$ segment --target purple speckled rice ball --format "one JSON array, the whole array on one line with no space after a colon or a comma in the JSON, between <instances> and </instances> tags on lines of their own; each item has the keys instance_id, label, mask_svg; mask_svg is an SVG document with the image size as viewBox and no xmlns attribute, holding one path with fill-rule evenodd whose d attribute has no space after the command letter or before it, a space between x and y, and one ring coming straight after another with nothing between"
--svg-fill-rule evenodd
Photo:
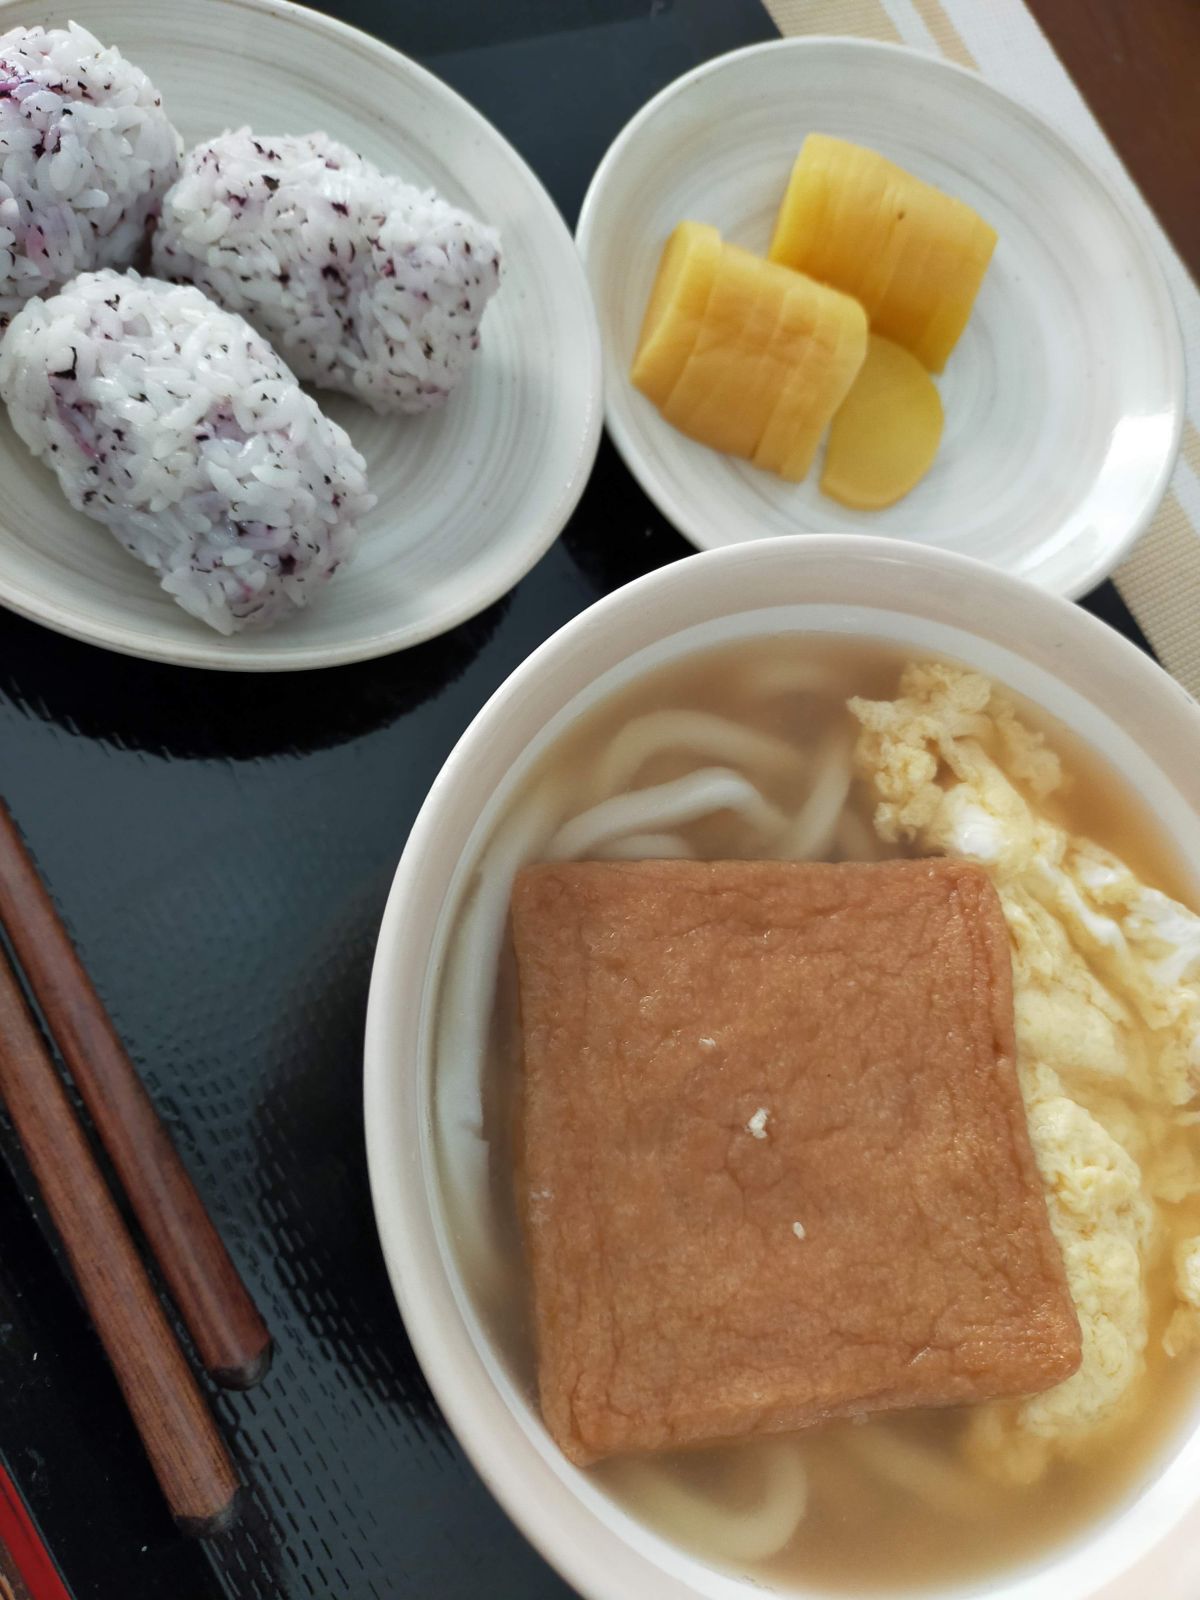
<instances>
[{"instance_id":1,"label":"purple speckled rice ball","mask_svg":"<svg viewBox=\"0 0 1200 1600\"><path fill-rule=\"evenodd\" d=\"M501 276L498 233L437 196L386 174L322 132L296 137L256 136L246 127L195 147L185 158L182 174L165 198L153 245L154 271L164 279L193 282L226 308L244 315L280 351L300 378L351 394L378 412L420 412L442 404L459 381L480 341L480 321Z\"/></svg>"},{"instance_id":2,"label":"purple speckled rice ball","mask_svg":"<svg viewBox=\"0 0 1200 1600\"><path fill-rule=\"evenodd\" d=\"M147 225L179 171L182 142L164 112L160 95L143 72L73 22L67 29L15 28L0 36L0 328L30 298L60 287L82 270L132 265L144 242Z\"/></svg>"},{"instance_id":3,"label":"purple speckled rice ball","mask_svg":"<svg viewBox=\"0 0 1200 1600\"><path fill-rule=\"evenodd\" d=\"M0 346L0 392L18 436L54 471L69 503L106 526L124 548L159 574L163 589L187 612L224 634L271 625L313 601L352 553L359 519L372 507L364 463L347 436L301 388L280 357L244 319L213 304L198 289L111 271L81 274L54 297L32 299L16 316Z\"/></svg>"}]
</instances>

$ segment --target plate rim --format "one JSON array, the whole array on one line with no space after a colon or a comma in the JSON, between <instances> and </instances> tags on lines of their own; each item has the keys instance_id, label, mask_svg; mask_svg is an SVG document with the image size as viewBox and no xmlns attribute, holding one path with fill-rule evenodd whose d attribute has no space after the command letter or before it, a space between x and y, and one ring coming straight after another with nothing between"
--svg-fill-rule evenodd
<instances>
[{"instance_id":1,"label":"plate rim","mask_svg":"<svg viewBox=\"0 0 1200 1600\"><path fill-rule=\"evenodd\" d=\"M509 594L551 548L579 503L595 466L604 419L604 367L599 322L592 292L571 228L540 177L506 136L462 94L415 59L362 28L290 0L206 0L214 10L247 12L299 25L319 39L332 35L417 80L425 92L438 98L493 143L524 176L547 211L546 225L561 231L581 292L583 355L585 402L573 468L539 527L523 539L512 560L498 563L493 579L425 617L398 627L349 637L340 643L286 645L286 626L257 635L234 635L232 644L195 618L196 638L148 637L137 628L90 615L50 594L35 593L13 581L0 565L0 606L64 636L127 656L175 665L227 672L286 672L321 669L386 656L436 638L476 616ZM6 31L7 17L23 0L0 0L0 32ZM154 0L135 0L148 14ZM259 640L270 641L269 653L256 647ZM453 575L442 587L454 589Z\"/></svg>"},{"instance_id":2,"label":"plate rim","mask_svg":"<svg viewBox=\"0 0 1200 1600\"><path fill-rule=\"evenodd\" d=\"M1161 316L1167 361L1164 381L1171 403L1171 436L1151 485L1120 540L1113 542L1102 555L1080 563L1070 580L1054 584L994 563L984 563L1070 601L1080 599L1114 573L1148 527L1166 495L1181 449L1186 403L1186 365L1178 307L1149 233L1124 196L1108 185L1101 170L1079 145L1031 108L974 70L904 43L823 33L770 39L718 55L672 80L641 106L625 124L604 153L587 187L574 235L601 322L600 296L592 281L590 250L601 197L615 170L648 121L668 103L691 92L698 83L744 60L771 52L868 54L900 61L908 68L964 79L983 98L997 104L1035 134L1057 146L1079 170L1085 181L1099 189L1124 223L1145 268L1145 277ZM607 362L604 381L604 424L626 467L663 516L699 551L723 548L754 541L720 538L703 517L694 518L665 488L646 465L636 435L618 412L613 396L626 375L623 367ZM864 523L845 534L892 538L898 545L923 542L912 535L880 535ZM814 537L829 530L799 528L792 534L768 534L761 537ZM948 552L982 560L968 551L947 546Z\"/></svg>"}]
</instances>

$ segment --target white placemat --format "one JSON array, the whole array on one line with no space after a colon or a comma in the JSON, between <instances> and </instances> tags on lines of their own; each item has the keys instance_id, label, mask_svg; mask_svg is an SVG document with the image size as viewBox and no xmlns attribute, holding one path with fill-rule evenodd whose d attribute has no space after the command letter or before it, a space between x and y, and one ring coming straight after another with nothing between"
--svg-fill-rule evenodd
<instances>
[{"instance_id":1,"label":"white placemat","mask_svg":"<svg viewBox=\"0 0 1200 1600\"><path fill-rule=\"evenodd\" d=\"M1166 668L1200 700L1200 292L1051 46L1021 0L831 0L763 0L769 13L783 35L846 34L904 43L984 74L993 84L1034 109L1105 171L1137 212L1155 242L1174 297L1184 339L1188 374L1188 408L1179 463L1157 514L1128 559L1114 575L1117 587Z\"/></svg>"}]
</instances>

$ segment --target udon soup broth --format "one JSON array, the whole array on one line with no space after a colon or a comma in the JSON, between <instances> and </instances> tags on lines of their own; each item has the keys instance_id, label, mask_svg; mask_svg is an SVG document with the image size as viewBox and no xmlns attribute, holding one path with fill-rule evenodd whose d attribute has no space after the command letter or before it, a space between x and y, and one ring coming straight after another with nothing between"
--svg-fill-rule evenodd
<instances>
[{"instance_id":1,"label":"udon soup broth","mask_svg":"<svg viewBox=\"0 0 1200 1600\"><path fill-rule=\"evenodd\" d=\"M721 648L654 671L583 716L541 760L486 844L457 915L439 1008L435 1079L439 1158L454 1244L469 1296L514 1379L536 1398L536 1360L512 1165L522 1057L507 904L515 870L526 862L576 859L871 860L910 855L956 855L984 865L999 893L1012 945L1018 1072L1035 1155L1083 1334L1083 1365L1066 1383L1029 1398L852 1420L683 1452L611 1459L586 1470L636 1518L705 1559L781 1587L809 1583L850 1591L983 1578L1032 1560L1137 1492L1190 1407L1200 1333L1200 1134L1195 1075L1200 1057L1200 934L1195 887L1127 783L1057 724L974 673L857 640L778 637ZM480 972L496 972L495 1004L487 1017L472 1009Z\"/></svg>"}]
</instances>

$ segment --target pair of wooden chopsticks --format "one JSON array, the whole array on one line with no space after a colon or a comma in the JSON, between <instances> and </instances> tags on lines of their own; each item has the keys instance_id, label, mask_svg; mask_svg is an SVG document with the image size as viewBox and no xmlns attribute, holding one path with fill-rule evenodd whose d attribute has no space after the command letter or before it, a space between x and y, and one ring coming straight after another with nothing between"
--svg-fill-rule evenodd
<instances>
[{"instance_id":1,"label":"pair of wooden chopsticks","mask_svg":"<svg viewBox=\"0 0 1200 1600\"><path fill-rule=\"evenodd\" d=\"M234 1517L238 1481L234 1467L98 1165L12 967L0 950L0 1091L168 1504L183 1531L202 1536L223 1530ZM98 997L6 808L0 800L0 923L48 1029L53 1035L207 1371L216 1382L230 1388L249 1388L266 1373L271 1353L270 1335L223 1245Z\"/></svg>"}]
</instances>

